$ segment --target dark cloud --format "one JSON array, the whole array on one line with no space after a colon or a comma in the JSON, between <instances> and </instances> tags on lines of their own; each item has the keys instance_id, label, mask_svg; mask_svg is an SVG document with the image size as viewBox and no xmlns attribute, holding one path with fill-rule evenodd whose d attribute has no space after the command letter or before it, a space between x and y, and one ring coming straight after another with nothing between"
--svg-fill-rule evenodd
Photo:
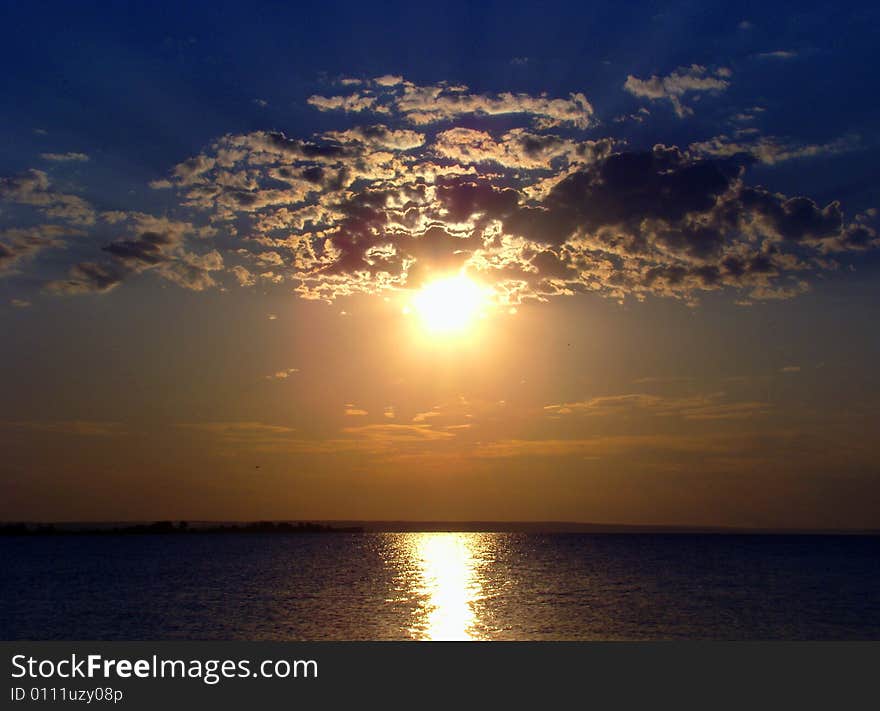
<instances>
[{"instance_id":1,"label":"dark cloud","mask_svg":"<svg viewBox=\"0 0 880 711\"><path fill-rule=\"evenodd\" d=\"M170 257L162 251L174 242L172 238L168 233L144 232L138 238L129 240L120 240L107 245L101 248L123 263L154 265L170 260Z\"/></svg>"},{"instance_id":2,"label":"dark cloud","mask_svg":"<svg viewBox=\"0 0 880 711\"><path fill-rule=\"evenodd\" d=\"M102 262L86 261L72 266L66 279L53 281L48 284L49 290L58 293L73 294L110 291L128 277L149 270L154 270L164 278L185 288L200 291L215 284L212 274L223 268L222 256L215 250L200 254L189 251L185 237L211 233L196 229L190 223L178 222L139 213L107 213L103 219L114 224L121 224L127 229L134 232L133 236L121 238L104 245L101 250L110 256L111 260Z\"/></svg>"},{"instance_id":3,"label":"dark cloud","mask_svg":"<svg viewBox=\"0 0 880 711\"><path fill-rule=\"evenodd\" d=\"M109 291L118 285L130 271L123 266L110 263L101 264L92 262L82 262L71 267L67 280L51 281L48 287L52 292L64 294L75 294L96 292L100 293Z\"/></svg>"},{"instance_id":4,"label":"dark cloud","mask_svg":"<svg viewBox=\"0 0 880 711\"><path fill-rule=\"evenodd\" d=\"M45 249L52 248L62 248L66 246L66 238L83 235L81 231L61 226L44 224L29 228L14 228L0 231L0 276L19 266L22 261L32 258Z\"/></svg>"}]
</instances>

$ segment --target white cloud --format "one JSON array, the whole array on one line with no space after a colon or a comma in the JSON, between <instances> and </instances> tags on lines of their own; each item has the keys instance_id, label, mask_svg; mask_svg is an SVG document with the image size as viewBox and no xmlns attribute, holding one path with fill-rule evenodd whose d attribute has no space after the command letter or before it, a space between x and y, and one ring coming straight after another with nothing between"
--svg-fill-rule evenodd
<instances>
[{"instance_id":1,"label":"white cloud","mask_svg":"<svg viewBox=\"0 0 880 711\"><path fill-rule=\"evenodd\" d=\"M652 101L667 100L671 103L677 116L684 117L693 114L693 109L682 102L687 93L716 92L725 90L731 84L728 80L732 73L729 69L724 67L712 70L700 65L694 64L688 67L680 67L668 75L664 76L653 75L646 79L641 79L629 74L623 88L628 92L638 97L646 98Z\"/></svg>"}]
</instances>

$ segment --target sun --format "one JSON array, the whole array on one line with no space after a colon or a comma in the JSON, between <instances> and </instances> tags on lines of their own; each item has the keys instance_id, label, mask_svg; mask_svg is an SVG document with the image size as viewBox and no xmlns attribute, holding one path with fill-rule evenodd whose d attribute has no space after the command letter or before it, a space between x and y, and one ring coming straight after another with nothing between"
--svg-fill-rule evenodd
<instances>
[{"instance_id":1,"label":"sun","mask_svg":"<svg viewBox=\"0 0 880 711\"><path fill-rule=\"evenodd\" d=\"M430 282L412 297L412 308L427 331L435 335L455 335L467 331L477 319L481 317L487 304L487 297L485 289L470 279L462 275L457 275Z\"/></svg>"}]
</instances>

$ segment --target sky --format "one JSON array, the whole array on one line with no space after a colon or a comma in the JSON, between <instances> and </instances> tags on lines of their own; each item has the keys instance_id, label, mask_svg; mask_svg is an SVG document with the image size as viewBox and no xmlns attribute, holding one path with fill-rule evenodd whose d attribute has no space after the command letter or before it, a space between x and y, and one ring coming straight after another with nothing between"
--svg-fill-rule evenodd
<instances>
[{"instance_id":1,"label":"sky","mask_svg":"<svg viewBox=\"0 0 880 711\"><path fill-rule=\"evenodd\" d=\"M880 342L875 323L880 294L880 94L875 71L880 10L868 3L414 3L5 3L0 54L7 69L0 118L0 367L0 520L506 520L798 528L880 528Z\"/></svg>"}]
</instances>

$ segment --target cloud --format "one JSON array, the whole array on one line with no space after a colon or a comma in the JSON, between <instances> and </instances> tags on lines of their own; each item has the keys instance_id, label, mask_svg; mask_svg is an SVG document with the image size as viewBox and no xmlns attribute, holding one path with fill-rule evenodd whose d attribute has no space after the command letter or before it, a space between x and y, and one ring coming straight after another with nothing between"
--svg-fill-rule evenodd
<instances>
[{"instance_id":1,"label":"cloud","mask_svg":"<svg viewBox=\"0 0 880 711\"><path fill-rule=\"evenodd\" d=\"M334 82L357 90L344 96L311 98L312 107L351 114L343 127L300 138L275 130L224 135L175 165L151 185L168 189L169 215L185 213L188 221L124 211L99 213L78 197L57 192L45 172L34 170L0 181L0 195L66 225L87 218L94 254L79 253L63 279L54 274L47 288L65 294L111 291L127 279L145 274L194 290L281 284L303 298L329 301L355 294L377 294L416 288L434 275L462 270L486 287L491 307L514 308L522 302L588 292L614 299L676 298L693 305L707 292L729 291L737 303L793 298L809 289L814 275L838 267L838 259L878 247L875 212L847 216L838 201L819 204L808 197L774 192L750 183L750 166L838 153L858 146L855 136L816 145L769 137L741 124L757 116L758 106L743 110L733 131L683 148L659 144L641 151L611 137L588 134L595 126L592 107L583 94L554 98L544 94L480 93L450 81L420 86L396 76ZM731 71L690 65L663 77L627 78L627 91L653 101L668 100L684 115L688 96L726 89ZM39 246L0 237L0 261L19 266Z\"/></svg>"},{"instance_id":2,"label":"cloud","mask_svg":"<svg viewBox=\"0 0 880 711\"><path fill-rule=\"evenodd\" d=\"M215 166L215 159L202 155L197 155L175 166L172 172L173 176L177 179L178 183L184 185L191 185L200 182L201 176Z\"/></svg>"},{"instance_id":3,"label":"cloud","mask_svg":"<svg viewBox=\"0 0 880 711\"><path fill-rule=\"evenodd\" d=\"M240 265L235 265L229 270L237 280L239 286L245 287L252 286L256 283L256 279L252 272L245 267Z\"/></svg>"},{"instance_id":4,"label":"cloud","mask_svg":"<svg viewBox=\"0 0 880 711\"><path fill-rule=\"evenodd\" d=\"M398 75L393 75L388 74L375 78L374 81L378 85L387 87L396 86L403 82L403 77Z\"/></svg>"},{"instance_id":5,"label":"cloud","mask_svg":"<svg viewBox=\"0 0 880 711\"><path fill-rule=\"evenodd\" d=\"M78 152L69 152L65 153L42 153L41 157L45 160L56 162L86 162L90 160L89 156L87 154Z\"/></svg>"},{"instance_id":6,"label":"cloud","mask_svg":"<svg viewBox=\"0 0 880 711\"><path fill-rule=\"evenodd\" d=\"M269 424L258 421L208 421L206 422L178 423L173 427L183 434L190 436L198 436L210 438L220 445L229 447L231 451L244 450L256 452L281 451L291 448L295 448L300 441L296 436L296 429L287 426Z\"/></svg>"},{"instance_id":7,"label":"cloud","mask_svg":"<svg viewBox=\"0 0 880 711\"><path fill-rule=\"evenodd\" d=\"M424 86L406 84L403 95L397 98L393 105L410 122L420 125L452 120L463 115L486 115L491 116L515 114L526 114L533 117L535 126L544 129L568 124L577 128L584 129L592 124L593 108L583 93L572 93L566 98L549 98L542 96L537 97L526 94L505 92L497 95L469 94L460 90L467 87L450 87L442 85Z\"/></svg>"},{"instance_id":8,"label":"cloud","mask_svg":"<svg viewBox=\"0 0 880 711\"><path fill-rule=\"evenodd\" d=\"M777 59L786 60L795 58L798 56L798 52L787 50L776 50L774 51L770 51L759 53L755 55L758 59Z\"/></svg>"},{"instance_id":9,"label":"cloud","mask_svg":"<svg viewBox=\"0 0 880 711\"><path fill-rule=\"evenodd\" d=\"M689 382L693 380L693 378L689 376L647 376L632 380L633 384L664 384Z\"/></svg>"},{"instance_id":10,"label":"cloud","mask_svg":"<svg viewBox=\"0 0 880 711\"><path fill-rule=\"evenodd\" d=\"M612 139L581 140L519 127L496 137L487 131L458 127L437 132L434 141L419 147L383 126L326 133L321 140L309 141L261 132L227 137L216 143L194 188L187 175L177 180L186 204L207 211L216 225L251 216L254 238L239 244L238 255L256 265L272 265L271 273L237 264L229 269L238 284L254 285L258 277L299 283L293 288L304 298L329 300L357 293L373 293L416 286L432 273L463 269L490 287L496 304L517 305L520 301L590 291L614 298L669 296L693 302L700 292L727 289L743 291L742 303L763 299L792 298L807 288L804 274L824 267L821 255L874 248L877 241L871 217L858 217L847 223L837 202L820 207L806 197L791 197L749 186L745 179L751 156L725 141L694 145L687 151L660 145L649 151L615 151ZM824 147L794 147L768 141L750 148L767 161L843 149L843 141ZM288 191L275 187L278 179L289 185Z\"/></svg>"},{"instance_id":11,"label":"cloud","mask_svg":"<svg viewBox=\"0 0 880 711\"><path fill-rule=\"evenodd\" d=\"M1 427L44 433L53 433L69 435L90 436L111 436L124 434L124 428L121 423L108 421L72 420L64 420L60 421L26 421L0 422Z\"/></svg>"},{"instance_id":12,"label":"cloud","mask_svg":"<svg viewBox=\"0 0 880 711\"><path fill-rule=\"evenodd\" d=\"M273 380L283 380L288 378L292 375L299 372L299 368L287 368L265 376L266 379Z\"/></svg>"},{"instance_id":13,"label":"cloud","mask_svg":"<svg viewBox=\"0 0 880 711\"><path fill-rule=\"evenodd\" d=\"M761 106L751 106L739 112L732 117L732 121L738 123L742 123L754 121L758 116L767 110ZM741 128L737 130L737 136L745 135L757 132L757 129L753 128Z\"/></svg>"},{"instance_id":14,"label":"cloud","mask_svg":"<svg viewBox=\"0 0 880 711\"><path fill-rule=\"evenodd\" d=\"M68 278L64 280L51 281L46 285L49 290L58 294L65 294L69 295L89 293L102 293L112 290L124 279L127 274L125 270L113 264L101 264L93 262L81 262L71 267L68 273Z\"/></svg>"},{"instance_id":15,"label":"cloud","mask_svg":"<svg viewBox=\"0 0 880 711\"><path fill-rule=\"evenodd\" d=\"M712 70L697 64L686 67L680 67L667 76L652 75L647 79L641 79L629 74L623 87L628 92L635 96L648 99L652 101L667 100L671 103L677 116L682 118L693 114L693 109L681 101L688 93L717 92L725 90L729 85L730 70L724 67Z\"/></svg>"},{"instance_id":16,"label":"cloud","mask_svg":"<svg viewBox=\"0 0 880 711\"><path fill-rule=\"evenodd\" d=\"M315 95L308 98L308 104L322 111L362 112L372 110L377 113L387 113L387 110L382 107L373 108L376 102L376 98L372 96L363 95L359 93L355 93L347 96L336 96L330 97Z\"/></svg>"},{"instance_id":17,"label":"cloud","mask_svg":"<svg viewBox=\"0 0 880 711\"><path fill-rule=\"evenodd\" d=\"M521 114L531 116L536 127L545 128L566 125L584 129L592 124L593 108L584 94L575 92L564 98L552 98L521 93L476 94L468 92L468 86L440 82L432 85L417 85L402 78L385 76L374 80L373 88L346 95L329 96L313 95L308 100L309 104L322 111L340 111L352 113L368 112L400 116L406 121L420 126L453 120L461 116L474 115L496 116Z\"/></svg>"},{"instance_id":18,"label":"cloud","mask_svg":"<svg viewBox=\"0 0 880 711\"><path fill-rule=\"evenodd\" d=\"M645 107L641 107L635 112L630 114L626 114L615 117L613 121L620 124L630 121L637 123L644 123L650 115L650 111Z\"/></svg>"},{"instance_id":19,"label":"cloud","mask_svg":"<svg viewBox=\"0 0 880 711\"><path fill-rule=\"evenodd\" d=\"M410 130L391 130L387 126L381 124L365 127L357 127L343 131L335 131L324 134L325 137L343 144L352 143L360 143L371 147L405 151L416 148L424 144L425 136L418 132Z\"/></svg>"},{"instance_id":20,"label":"cloud","mask_svg":"<svg viewBox=\"0 0 880 711\"><path fill-rule=\"evenodd\" d=\"M209 422L187 423L177 423L175 427L182 429L221 435L239 435L245 433L270 434L279 434L284 435L294 432L294 428L278 425L271 425L256 421L213 421Z\"/></svg>"},{"instance_id":21,"label":"cloud","mask_svg":"<svg viewBox=\"0 0 880 711\"><path fill-rule=\"evenodd\" d=\"M111 258L102 262L80 262L71 268L66 279L52 281L47 284L48 290L61 294L100 293L110 291L129 276L153 270L165 279L190 290L201 291L216 284L212 275L224 267L223 257L215 249L200 254L187 250L186 236L213 235L213 228L196 228L191 223L175 221L140 213L104 213L101 219L112 224L122 224L129 231L130 235L107 243L100 250Z\"/></svg>"},{"instance_id":22,"label":"cloud","mask_svg":"<svg viewBox=\"0 0 880 711\"><path fill-rule=\"evenodd\" d=\"M440 157L453 160L463 165L494 163L504 167L538 170L552 170L554 162L563 161L566 165L587 164L608 156L612 151L615 142L610 139L578 141L551 134L536 134L524 129L512 129L496 140L488 132L465 128L454 128L438 133L432 148Z\"/></svg>"},{"instance_id":23,"label":"cloud","mask_svg":"<svg viewBox=\"0 0 880 711\"><path fill-rule=\"evenodd\" d=\"M451 432L435 430L427 425L386 424L372 424L363 426L342 428L343 433L372 441L377 441L389 445L397 443L447 440L455 436Z\"/></svg>"},{"instance_id":24,"label":"cloud","mask_svg":"<svg viewBox=\"0 0 880 711\"><path fill-rule=\"evenodd\" d=\"M770 165L792 160L844 153L858 149L860 145L858 137L850 135L822 144L800 144L795 142L782 140L772 136L761 136L749 141L738 140L723 134L706 141L691 144L689 150L697 154L725 157L740 155L748 155L762 163Z\"/></svg>"},{"instance_id":25,"label":"cloud","mask_svg":"<svg viewBox=\"0 0 880 711\"><path fill-rule=\"evenodd\" d=\"M753 436L737 434L656 434L599 436L567 439L503 439L484 443L470 453L476 458L497 459L528 457L579 457L583 459L600 459L623 456L628 458L644 454L660 454L663 462L669 461L668 455L684 455L697 456L704 465L710 461L727 465L736 460L753 456L756 449L765 447L778 449L789 444L790 434L783 432L774 432L757 440Z\"/></svg>"},{"instance_id":26,"label":"cloud","mask_svg":"<svg viewBox=\"0 0 880 711\"><path fill-rule=\"evenodd\" d=\"M10 305L16 308L29 308L32 304L30 301L21 299L14 298L9 301Z\"/></svg>"},{"instance_id":27,"label":"cloud","mask_svg":"<svg viewBox=\"0 0 880 711\"><path fill-rule=\"evenodd\" d=\"M209 422L183 423L175 425L175 429L187 435L209 437L221 444L230 447L230 451L241 450L257 453L275 453L317 455L335 455L347 453L388 458L396 458L413 451L424 454L425 448L452 441L455 436L452 432L433 430L427 426L386 423L343 427L336 437L311 439L299 436L294 428L280 425L271 425L256 421Z\"/></svg>"},{"instance_id":28,"label":"cloud","mask_svg":"<svg viewBox=\"0 0 880 711\"><path fill-rule=\"evenodd\" d=\"M48 176L44 171L30 169L16 176L0 177L0 200L33 207L42 215L78 225L92 225L95 221L95 211L88 202L77 196L56 191L52 186Z\"/></svg>"},{"instance_id":29,"label":"cloud","mask_svg":"<svg viewBox=\"0 0 880 711\"><path fill-rule=\"evenodd\" d=\"M467 429L476 421L490 421L506 406L504 402L476 400L459 395L458 397L438 403L428 410L416 413L412 418L412 423L429 425L435 428L444 430Z\"/></svg>"},{"instance_id":30,"label":"cloud","mask_svg":"<svg viewBox=\"0 0 880 711\"><path fill-rule=\"evenodd\" d=\"M801 367L796 365L788 365L780 369L780 372L786 374L792 374L801 372Z\"/></svg>"},{"instance_id":31,"label":"cloud","mask_svg":"<svg viewBox=\"0 0 880 711\"><path fill-rule=\"evenodd\" d=\"M665 417L677 417L692 421L748 419L760 415L766 414L770 409L767 403L755 401L730 401L723 392L698 395L673 397L666 397L641 393L595 397L588 400L545 406L544 411L554 416L575 415L598 417L616 416L640 413Z\"/></svg>"},{"instance_id":32,"label":"cloud","mask_svg":"<svg viewBox=\"0 0 880 711\"><path fill-rule=\"evenodd\" d=\"M33 258L45 249L57 249L66 247L66 238L81 236L82 231L57 225L45 224L29 228L15 228L0 230L0 276L11 273L21 262Z\"/></svg>"},{"instance_id":33,"label":"cloud","mask_svg":"<svg viewBox=\"0 0 880 711\"><path fill-rule=\"evenodd\" d=\"M365 410L357 407L353 404L349 403L345 405L344 414L345 416L356 417L367 416L369 413Z\"/></svg>"}]
</instances>

